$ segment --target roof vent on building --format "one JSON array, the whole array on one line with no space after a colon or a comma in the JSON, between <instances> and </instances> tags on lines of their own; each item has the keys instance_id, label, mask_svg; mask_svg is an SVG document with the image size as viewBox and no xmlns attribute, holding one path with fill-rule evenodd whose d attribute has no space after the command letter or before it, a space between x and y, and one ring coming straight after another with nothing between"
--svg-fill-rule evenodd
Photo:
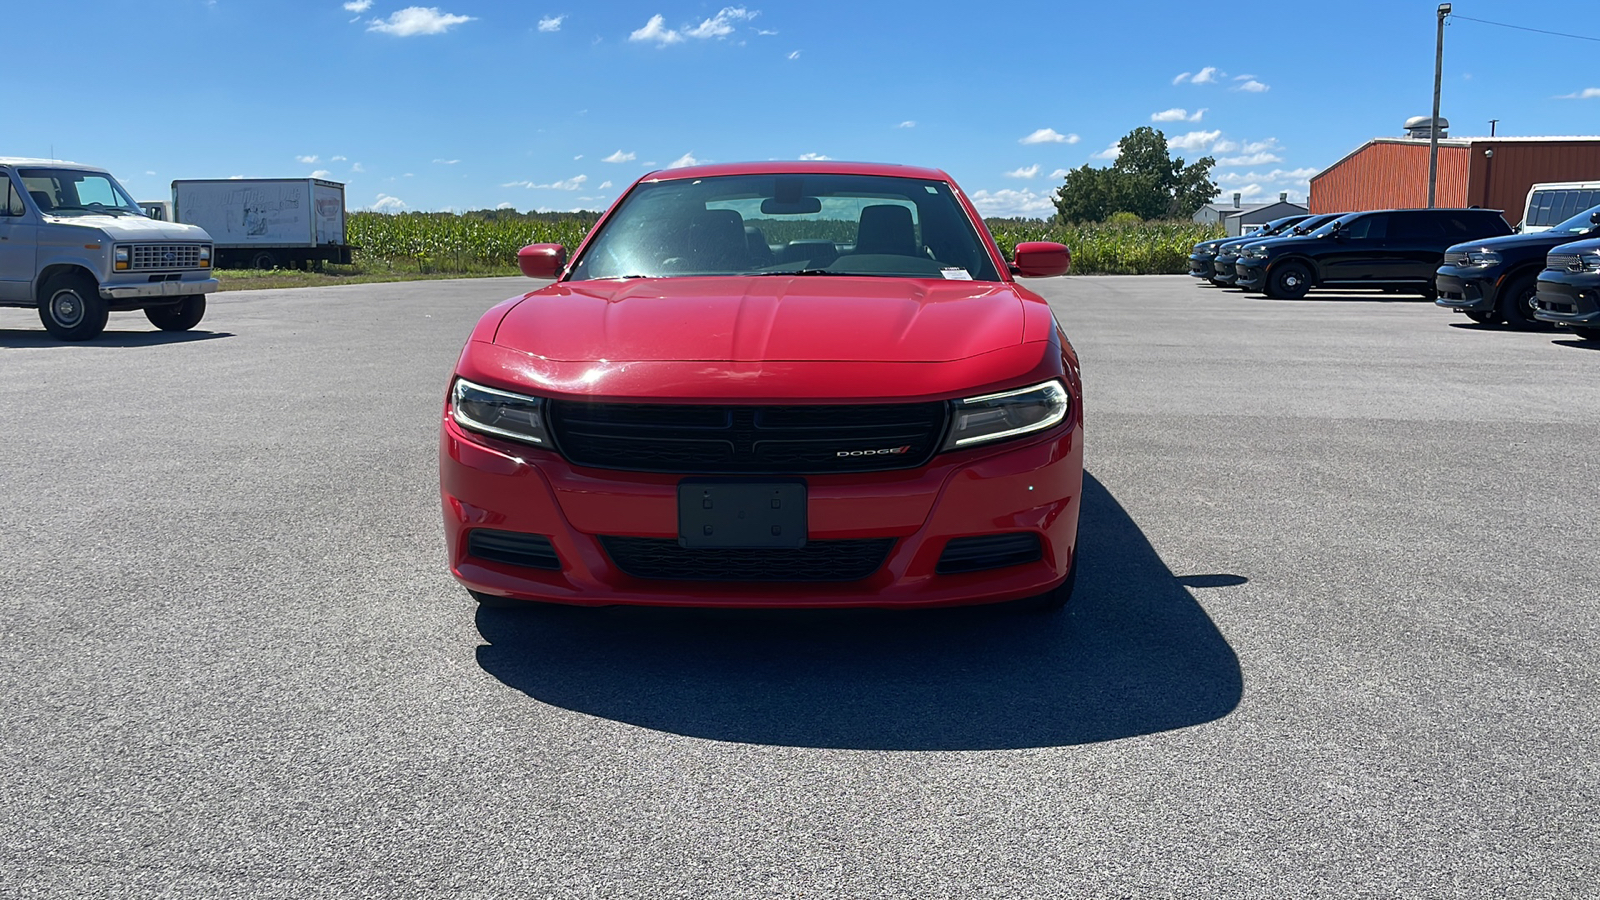
<instances>
[{"instance_id":1,"label":"roof vent on building","mask_svg":"<svg viewBox=\"0 0 1600 900\"><path fill-rule=\"evenodd\" d=\"M1232 194L1233 208L1238 208L1241 206L1242 192L1236 192Z\"/></svg>"},{"instance_id":2,"label":"roof vent on building","mask_svg":"<svg viewBox=\"0 0 1600 900\"><path fill-rule=\"evenodd\" d=\"M1432 137L1436 121L1437 125L1438 137L1442 139L1448 137L1449 120L1441 116L1436 120L1429 116L1415 116L1406 120L1404 127L1407 138L1427 140Z\"/></svg>"},{"instance_id":3,"label":"roof vent on building","mask_svg":"<svg viewBox=\"0 0 1600 900\"><path fill-rule=\"evenodd\" d=\"M1287 202L1288 192L1280 192L1279 202Z\"/></svg>"}]
</instances>

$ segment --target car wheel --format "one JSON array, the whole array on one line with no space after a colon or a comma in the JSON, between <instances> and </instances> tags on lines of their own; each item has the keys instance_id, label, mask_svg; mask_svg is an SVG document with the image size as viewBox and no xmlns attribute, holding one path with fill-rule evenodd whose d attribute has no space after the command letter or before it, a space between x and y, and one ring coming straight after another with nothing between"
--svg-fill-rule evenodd
<instances>
[{"instance_id":1,"label":"car wheel","mask_svg":"<svg viewBox=\"0 0 1600 900\"><path fill-rule=\"evenodd\" d=\"M1537 296L1536 280L1530 276L1522 276L1509 283L1499 298L1496 311L1499 317L1503 319L1512 327L1523 330L1543 330L1549 326L1534 317L1534 303Z\"/></svg>"},{"instance_id":2,"label":"car wheel","mask_svg":"<svg viewBox=\"0 0 1600 900\"><path fill-rule=\"evenodd\" d=\"M82 341L91 339L102 333L108 321L109 307L99 295L97 284L90 278L77 274L65 273L53 277L44 284L40 298L39 315L44 328L56 338L66 341Z\"/></svg>"},{"instance_id":3,"label":"car wheel","mask_svg":"<svg viewBox=\"0 0 1600 900\"><path fill-rule=\"evenodd\" d=\"M1311 273L1302 263L1288 262L1279 265L1268 274L1266 286L1268 295L1276 299L1299 299L1305 296L1311 288Z\"/></svg>"},{"instance_id":4,"label":"car wheel","mask_svg":"<svg viewBox=\"0 0 1600 900\"><path fill-rule=\"evenodd\" d=\"M251 259L251 268L259 270L268 270L278 268L278 262L275 256L271 252L265 251L258 251Z\"/></svg>"},{"instance_id":5,"label":"car wheel","mask_svg":"<svg viewBox=\"0 0 1600 900\"><path fill-rule=\"evenodd\" d=\"M1074 548L1073 561L1066 579L1057 587L1045 593L1015 601L1011 604L1012 608L1022 612L1046 614L1057 612L1065 607L1070 600L1074 589L1077 571L1077 549Z\"/></svg>"},{"instance_id":6,"label":"car wheel","mask_svg":"<svg viewBox=\"0 0 1600 900\"><path fill-rule=\"evenodd\" d=\"M1471 321L1481 324L1495 324L1499 322L1499 317L1497 313L1486 311L1467 311L1466 315Z\"/></svg>"},{"instance_id":7,"label":"car wheel","mask_svg":"<svg viewBox=\"0 0 1600 900\"><path fill-rule=\"evenodd\" d=\"M1571 331L1581 338L1588 341L1600 342L1600 328L1590 327L1572 327Z\"/></svg>"},{"instance_id":8,"label":"car wheel","mask_svg":"<svg viewBox=\"0 0 1600 900\"><path fill-rule=\"evenodd\" d=\"M146 308L144 312L148 320L160 330L174 332L186 331L195 327L202 319L206 310L206 295L193 295L184 298L178 303Z\"/></svg>"}]
</instances>

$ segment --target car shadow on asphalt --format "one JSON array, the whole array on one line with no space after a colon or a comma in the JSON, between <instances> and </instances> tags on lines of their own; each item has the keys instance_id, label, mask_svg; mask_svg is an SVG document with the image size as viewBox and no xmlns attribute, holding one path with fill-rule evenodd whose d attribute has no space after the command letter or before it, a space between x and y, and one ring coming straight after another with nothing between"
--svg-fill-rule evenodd
<instances>
[{"instance_id":1,"label":"car shadow on asphalt","mask_svg":"<svg viewBox=\"0 0 1600 900\"><path fill-rule=\"evenodd\" d=\"M480 608L475 622L486 643L476 653L483 670L534 699L568 710L685 736L768 745L887 750L969 750L1060 746L1105 741L1201 724L1227 715L1241 699L1242 675L1235 653L1194 598L1161 560L1137 525L1099 482L1086 472L1080 526L1081 567L1073 600L1064 614L1044 615L991 607L924 611L737 611L534 608L510 611ZM1225 586L1246 580L1236 575L1205 575L1196 586Z\"/></svg>"},{"instance_id":2,"label":"car shadow on asphalt","mask_svg":"<svg viewBox=\"0 0 1600 900\"><path fill-rule=\"evenodd\" d=\"M1433 305L1433 301L1414 293L1408 294L1373 291L1374 292L1347 292L1335 293L1315 292L1297 299L1285 299L1276 302L1295 303L1400 303ZM1257 299L1268 300L1275 299L1260 294Z\"/></svg>"},{"instance_id":3,"label":"car shadow on asphalt","mask_svg":"<svg viewBox=\"0 0 1600 900\"><path fill-rule=\"evenodd\" d=\"M1559 346L1576 347L1581 349L1596 350L1600 350L1600 341L1591 341L1575 337L1557 339L1552 341L1552 343Z\"/></svg>"},{"instance_id":4,"label":"car shadow on asphalt","mask_svg":"<svg viewBox=\"0 0 1600 900\"><path fill-rule=\"evenodd\" d=\"M174 332L158 331L107 331L89 341L61 341L43 330L0 329L0 348L71 347L125 348L196 342L236 336L227 332L194 331Z\"/></svg>"}]
</instances>

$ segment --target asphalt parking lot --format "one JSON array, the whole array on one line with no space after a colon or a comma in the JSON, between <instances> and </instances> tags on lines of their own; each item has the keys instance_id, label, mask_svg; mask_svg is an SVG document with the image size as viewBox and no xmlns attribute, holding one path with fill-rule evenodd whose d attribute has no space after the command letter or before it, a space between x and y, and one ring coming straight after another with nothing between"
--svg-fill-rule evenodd
<instances>
[{"instance_id":1,"label":"asphalt parking lot","mask_svg":"<svg viewBox=\"0 0 1600 900\"><path fill-rule=\"evenodd\" d=\"M1084 362L1087 472L1078 593L1066 615L481 611L445 573L436 490L436 421L450 367L476 316L529 281L473 280L220 294L196 333L155 333L138 314L115 314L102 341L65 346L46 337L31 310L0 310L0 682L0 894L9 897L1373 897L1600 897L1600 343L1476 326L1422 301L1383 294L1281 301L1196 286L1182 277L1055 279L1032 285L1051 299Z\"/></svg>"}]
</instances>

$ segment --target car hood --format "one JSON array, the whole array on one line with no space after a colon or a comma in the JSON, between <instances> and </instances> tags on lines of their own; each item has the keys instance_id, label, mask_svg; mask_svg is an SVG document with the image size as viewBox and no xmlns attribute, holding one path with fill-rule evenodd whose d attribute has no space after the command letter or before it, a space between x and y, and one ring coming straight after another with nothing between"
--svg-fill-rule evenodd
<instances>
[{"instance_id":1,"label":"car hood","mask_svg":"<svg viewBox=\"0 0 1600 900\"><path fill-rule=\"evenodd\" d=\"M771 361L942 362L967 359L1024 341L1025 303L1011 283L819 276L771 276L577 281L559 283L526 296L503 317L493 343L549 360L631 362L672 361Z\"/></svg>"},{"instance_id":2,"label":"car hood","mask_svg":"<svg viewBox=\"0 0 1600 900\"><path fill-rule=\"evenodd\" d=\"M1563 243L1551 248L1550 252L1571 255L1600 252L1600 238L1586 238L1581 240Z\"/></svg>"},{"instance_id":3,"label":"car hood","mask_svg":"<svg viewBox=\"0 0 1600 900\"><path fill-rule=\"evenodd\" d=\"M139 216L84 215L61 216L44 215L44 221L49 224L87 228L100 231L114 241L125 240L134 241L167 240L210 241L210 237L204 229L197 226L156 220Z\"/></svg>"},{"instance_id":4,"label":"car hood","mask_svg":"<svg viewBox=\"0 0 1600 900\"><path fill-rule=\"evenodd\" d=\"M1449 247L1450 251L1462 251L1481 248L1496 250L1523 249L1548 249L1564 243L1588 241L1592 236L1580 236L1569 233L1557 234L1551 231L1536 232L1493 237L1460 243Z\"/></svg>"}]
</instances>

